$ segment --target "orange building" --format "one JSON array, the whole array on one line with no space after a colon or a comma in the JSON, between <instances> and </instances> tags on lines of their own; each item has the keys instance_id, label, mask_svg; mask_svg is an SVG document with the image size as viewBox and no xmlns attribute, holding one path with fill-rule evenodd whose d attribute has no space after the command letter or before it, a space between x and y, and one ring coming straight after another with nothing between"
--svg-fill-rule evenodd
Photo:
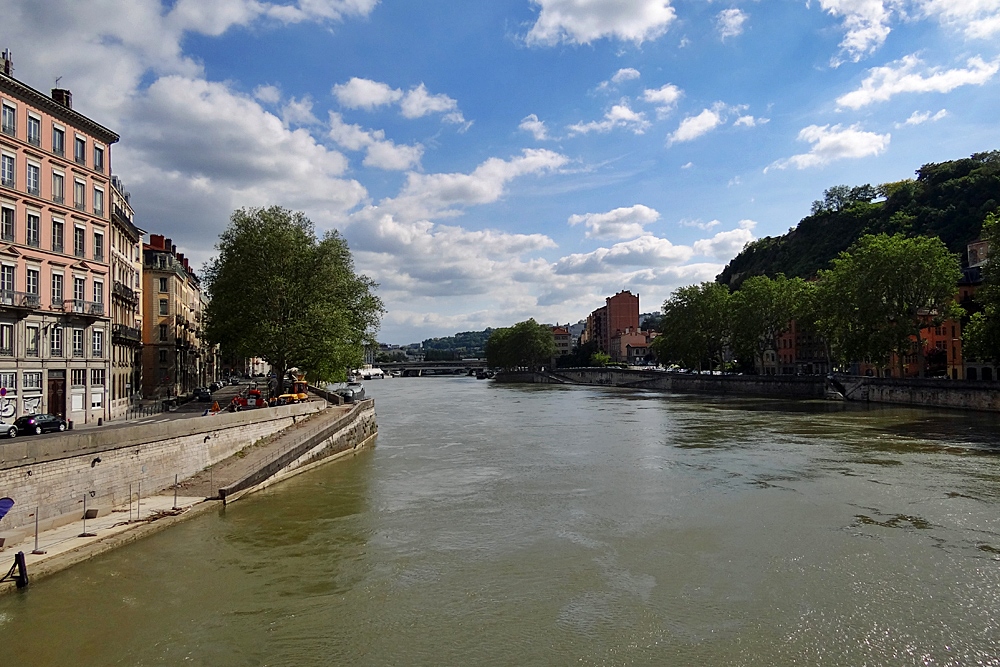
<instances>
[{"instance_id":1,"label":"orange building","mask_svg":"<svg viewBox=\"0 0 1000 667\"><path fill-rule=\"evenodd\" d=\"M611 340L614 335L630 330L639 331L639 297L628 291L623 291L611 297L606 297L606 305L594 311L588 316L585 334L581 338L581 343L595 341L599 350L611 356Z\"/></svg>"}]
</instances>

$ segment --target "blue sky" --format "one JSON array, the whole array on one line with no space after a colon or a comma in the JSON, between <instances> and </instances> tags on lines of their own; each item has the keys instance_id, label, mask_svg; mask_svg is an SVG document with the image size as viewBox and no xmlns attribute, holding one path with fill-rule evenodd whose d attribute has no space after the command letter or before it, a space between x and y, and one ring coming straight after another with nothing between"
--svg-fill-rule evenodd
<instances>
[{"instance_id":1,"label":"blue sky","mask_svg":"<svg viewBox=\"0 0 1000 667\"><path fill-rule=\"evenodd\" d=\"M73 91L75 107L122 135L112 154L113 168L130 190L141 227L170 237L198 265L213 255L215 241L235 207L277 204L306 212L320 231L337 228L349 241L359 270L375 279L388 309L379 339L396 344L519 321L576 322L621 288L640 294L642 311L656 310L675 287L713 278L748 240L787 232L829 185L885 182L911 177L920 165L1000 148L1000 0L765 0L755 1L581 0L404 1L382 0L45 0L0 0L2 46L13 50L17 78L46 92L57 78Z\"/></svg>"}]
</instances>

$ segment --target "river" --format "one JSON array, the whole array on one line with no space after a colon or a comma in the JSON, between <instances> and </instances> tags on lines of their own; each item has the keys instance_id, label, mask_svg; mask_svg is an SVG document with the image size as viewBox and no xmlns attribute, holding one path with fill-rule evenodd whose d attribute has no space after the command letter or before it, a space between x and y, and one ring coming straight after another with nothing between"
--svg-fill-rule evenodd
<instances>
[{"instance_id":1,"label":"river","mask_svg":"<svg viewBox=\"0 0 1000 667\"><path fill-rule=\"evenodd\" d=\"M0 598L0 658L5 666L200 665L210 666L415 665L1000 665L1000 418L981 414L805 402L644 393L604 388L502 385L470 378L403 378L366 383L376 402L380 430L376 448L305 474Z\"/></svg>"}]
</instances>

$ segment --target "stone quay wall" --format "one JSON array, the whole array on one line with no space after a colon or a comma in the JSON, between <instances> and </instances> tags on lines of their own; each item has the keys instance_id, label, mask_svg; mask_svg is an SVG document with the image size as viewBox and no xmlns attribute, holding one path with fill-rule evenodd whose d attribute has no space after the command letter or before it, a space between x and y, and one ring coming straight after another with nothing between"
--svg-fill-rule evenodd
<instances>
[{"instance_id":1,"label":"stone quay wall","mask_svg":"<svg viewBox=\"0 0 1000 667\"><path fill-rule=\"evenodd\" d=\"M242 479L219 490L219 494L224 503L232 502L242 496L270 485L288 477L298 474L327 461L365 446L377 435L377 424L373 399L367 399L352 406L351 411L339 417L320 424L314 432L303 435L301 441L272 460L258 468Z\"/></svg>"},{"instance_id":2,"label":"stone quay wall","mask_svg":"<svg viewBox=\"0 0 1000 667\"><path fill-rule=\"evenodd\" d=\"M841 398L847 401L1000 412L1000 383L923 378L896 379L838 375L831 379L819 376L794 376L704 375L623 369L580 368L537 372L502 373L495 378L498 382L595 385L666 391L682 393L693 392L721 395L737 395L810 399L819 398Z\"/></svg>"},{"instance_id":3,"label":"stone quay wall","mask_svg":"<svg viewBox=\"0 0 1000 667\"><path fill-rule=\"evenodd\" d=\"M145 496L167 489L178 479L185 480L198 472L227 458L248 445L292 425L300 418L326 408L326 401L311 401L305 403L123 427L67 432L57 437L23 437L0 441L0 494L12 497L16 503L3 521L3 530L34 526L37 507L40 531L66 521L69 516L82 519L85 495L87 508L102 511L134 501L140 491Z\"/></svg>"},{"instance_id":4,"label":"stone quay wall","mask_svg":"<svg viewBox=\"0 0 1000 667\"><path fill-rule=\"evenodd\" d=\"M496 376L498 382L596 385L686 393L690 392L729 395L744 395L801 398L824 398L825 382L823 377L809 376L762 376L687 374L626 369L580 368L538 372L503 373Z\"/></svg>"}]
</instances>

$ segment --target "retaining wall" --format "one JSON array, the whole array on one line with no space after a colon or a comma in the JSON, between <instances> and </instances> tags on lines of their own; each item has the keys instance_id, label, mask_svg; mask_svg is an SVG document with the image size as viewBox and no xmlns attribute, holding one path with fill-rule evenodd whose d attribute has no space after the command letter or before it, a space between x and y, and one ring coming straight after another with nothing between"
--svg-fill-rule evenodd
<instances>
[{"instance_id":1,"label":"retaining wall","mask_svg":"<svg viewBox=\"0 0 1000 667\"><path fill-rule=\"evenodd\" d=\"M141 483L142 495L150 495L174 484L175 474L181 481L230 456L255 441L290 426L299 418L326 408L325 401L311 401L306 403L210 416L171 420L152 424L68 432L58 437L23 437L0 441L0 494L12 497L16 504L3 520L3 531L34 525L36 506L41 530L71 514L81 515L86 494L88 508L108 508L129 502L130 485L134 499Z\"/></svg>"}]
</instances>

